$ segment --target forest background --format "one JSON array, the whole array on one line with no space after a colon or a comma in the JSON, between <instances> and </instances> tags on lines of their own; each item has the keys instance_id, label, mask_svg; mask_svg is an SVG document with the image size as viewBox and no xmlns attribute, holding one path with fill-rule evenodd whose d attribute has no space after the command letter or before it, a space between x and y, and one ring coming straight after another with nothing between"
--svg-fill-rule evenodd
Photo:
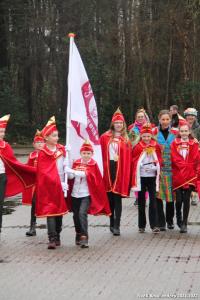
<instances>
[{"instance_id":1,"label":"forest background","mask_svg":"<svg viewBox=\"0 0 200 300\"><path fill-rule=\"evenodd\" d=\"M8 129L8 140L23 143L30 142L36 128L42 128L51 115L55 115L63 138L65 134L65 128L67 97L67 82L69 47L68 32L76 32L76 41L91 83L98 107L99 119L99 129L101 133L109 127L112 114L119 105L126 118L128 124L132 123L137 108L144 107L153 122L157 123L157 115L160 109L167 108L172 104L177 104L182 112L188 106L200 109L200 0L32 0L0 0L0 116L11 112L11 118Z\"/></svg>"}]
</instances>

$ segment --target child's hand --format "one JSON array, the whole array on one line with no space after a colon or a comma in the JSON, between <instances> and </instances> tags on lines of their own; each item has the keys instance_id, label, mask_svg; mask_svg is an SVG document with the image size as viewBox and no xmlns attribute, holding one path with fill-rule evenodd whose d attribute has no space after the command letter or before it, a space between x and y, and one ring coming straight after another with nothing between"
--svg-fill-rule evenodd
<instances>
[{"instance_id":1,"label":"child's hand","mask_svg":"<svg viewBox=\"0 0 200 300\"><path fill-rule=\"evenodd\" d=\"M83 171L79 171L75 170L74 173L75 176L78 177L85 177L85 172Z\"/></svg>"},{"instance_id":2,"label":"child's hand","mask_svg":"<svg viewBox=\"0 0 200 300\"><path fill-rule=\"evenodd\" d=\"M157 166L152 164L148 165L145 169L146 172L149 172L157 170Z\"/></svg>"},{"instance_id":3,"label":"child's hand","mask_svg":"<svg viewBox=\"0 0 200 300\"><path fill-rule=\"evenodd\" d=\"M65 193L68 189L68 184L64 182L61 182L63 193Z\"/></svg>"}]
</instances>

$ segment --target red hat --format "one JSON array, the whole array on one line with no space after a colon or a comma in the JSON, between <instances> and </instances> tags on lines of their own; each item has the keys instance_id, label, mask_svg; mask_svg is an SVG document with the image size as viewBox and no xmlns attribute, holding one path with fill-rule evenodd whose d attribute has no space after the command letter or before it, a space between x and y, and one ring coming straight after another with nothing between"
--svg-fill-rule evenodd
<instances>
[{"instance_id":1,"label":"red hat","mask_svg":"<svg viewBox=\"0 0 200 300\"><path fill-rule=\"evenodd\" d=\"M91 151L93 154L94 151L92 146L89 141L85 141L82 145L80 149L80 152L85 151Z\"/></svg>"},{"instance_id":2,"label":"red hat","mask_svg":"<svg viewBox=\"0 0 200 300\"><path fill-rule=\"evenodd\" d=\"M147 133L153 134L152 127L150 123L147 123L143 125L141 129L140 134Z\"/></svg>"},{"instance_id":3,"label":"red hat","mask_svg":"<svg viewBox=\"0 0 200 300\"><path fill-rule=\"evenodd\" d=\"M179 128L186 125L186 126L190 127L188 122L184 119L179 119L179 126L178 124Z\"/></svg>"},{"instance_id":4,"label":"red hat","mask_svg":"<svg viewBox=\"0 0 200 300\"><path fill-rule=\"evenodd\" d=\"M0 119L0 128L6 128L7 126L7 124L10 118L10 114L6 115L1 118Z\"/></svg>"},{"instance_id":5,"label":"red hat","mask_svg":"<svg viewBox=\"0 0 200 300\"><path fill-rule=\"evenodd\" d=\"M43 137L50 135L52 132L57 131L58 131L56 125L55 116L52 116L49 120L44 128L43 128L41 133Z\"/></svg>"},{"instance_id":6,"label":"red hat","mask_svg":"<svg viewBox=\"0 0 200 300\"><path fill-rule=\"evenodd\" d=\"M120 121L125 122L124 116L123 115L119 108L118 108L116 112L114 113L112 118L112 122L115 122Z\"/></svg>"},{"instance_id":7,"label":"red hat","mask_svg":"<svg viewBox=\"0 0 200 300\"><path fill-rule=\"evenodd\" d=\"M34 137L34 142L33 140L34 143L39 142L44 142L44 139L41 133L41 130L40 132L37 128L37 130Z\"/></svg>"}]
</instances>

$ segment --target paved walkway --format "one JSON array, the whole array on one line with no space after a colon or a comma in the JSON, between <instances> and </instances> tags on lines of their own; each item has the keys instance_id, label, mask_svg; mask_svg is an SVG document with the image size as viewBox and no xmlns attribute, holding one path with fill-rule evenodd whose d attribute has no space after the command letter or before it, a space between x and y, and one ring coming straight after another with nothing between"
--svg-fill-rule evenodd
<instances>
[{"instance_id":1,"label":"paved walkway","mask_svg":"<svg viewBox=\"0 0 200 300\"><path fill-rule=\"evenodd\" d=\"M123 203L123 211L121 231L122 235L118 237L114 237L109 233L107 217L89 217L90 249L81 249L74 244L74 231L71 214L64 216L64 228L62 234L62 246L54 251L47 250L47 238L44 219L38 221L37 237L29 237L24 236L29 224L30 207L18 206L13 214L4 216L0 245L0 300L41 300L68 299L72 300L91 299L132 300L142 298L149 298L168 299L175 298L200 299L200 205L191 208L190 217L191 224L187 234L180 234L177 227L173 230L153 235L149 229L143 234L138 234L137 223L137 209L133 204L133 199L126 199Z\"/></svg>"}]
</instances>

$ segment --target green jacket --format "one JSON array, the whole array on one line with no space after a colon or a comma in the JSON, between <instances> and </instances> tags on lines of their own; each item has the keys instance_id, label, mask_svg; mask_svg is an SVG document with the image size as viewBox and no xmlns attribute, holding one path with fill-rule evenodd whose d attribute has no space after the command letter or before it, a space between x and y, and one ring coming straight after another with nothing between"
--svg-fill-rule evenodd
<instances>
[{"instance_id":1,"label":"green jacket","mask_svg":"<svg viewBox=\"0 0 200 300\"><path fill-rule=\"evenodd\" d=\"M192 132L195 138L200 142L200 123L199 125L198 121L195 121L193 124L192 128Z\"/></svg>"}]
</instances>

